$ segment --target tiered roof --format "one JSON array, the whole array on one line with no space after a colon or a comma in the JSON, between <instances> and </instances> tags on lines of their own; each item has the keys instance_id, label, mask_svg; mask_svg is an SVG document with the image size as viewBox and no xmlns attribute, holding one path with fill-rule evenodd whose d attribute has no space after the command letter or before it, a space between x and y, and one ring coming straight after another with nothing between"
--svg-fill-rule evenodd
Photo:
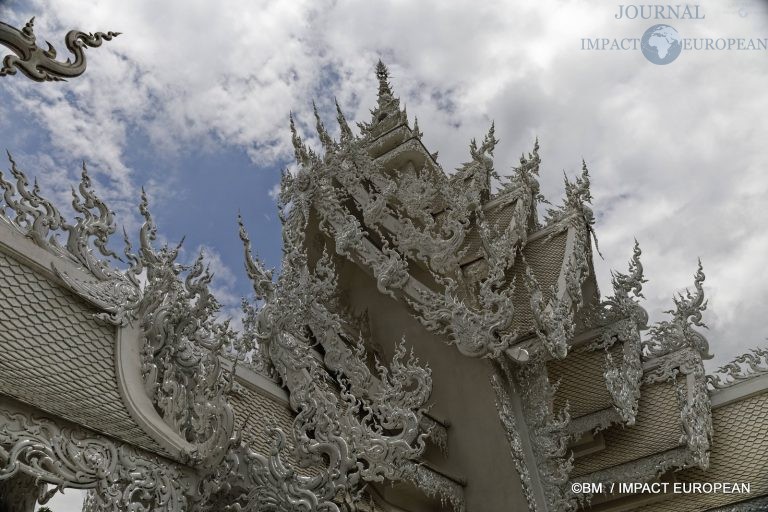
<instances>
[{"instance_id":1,"label":"tiered roof","mask_svg":"<svg viewBox=\"0 0 768 512\"><path fill-rule=\"evenodd\" d=\"M215 317L219 306L207 287L211 279L201 257L190 267L177 263L178 247L153 247L156 229L144 196L139 209L144 218L136 252L127 244L123 265L107 247L115 226L112 214L94 193L86 171L72 203L80 218L70 224L11 161L11 180L0 177L5 206L0 211L0 269L4 356L0 362L0 473L33 475L40 482L92 489L88 507L139 503L174 510L230 505L288 510L297 503L309 510L332 510L356 499L365 510L503 507L516 500L534 510L705 510L737 501L744 496L596 496L572 493L571 482L743 480L753 482L753 493L768 494L758 453L763 451L768 364L765 350L745 355L708 377L702 363L711 353L701 331L705 302L701 265L695 275L693 290L675 298L669 319L650 326L641 302L645 277L636 243L627 273L614 272L611 296L600 298L594 275L590 177L585 163L580 176L565 182L565 201L540 219L539 141L504 182L494 169L495 128L469 146L470 159L448 177L423 143L417 122L411 126L381 62L376 67L378 102L356 136L337 105L340 140L332 139L315 107L320 153L310 149L290 122L298 172L283 176L280 207L284 230L283 270L276 279L252 253L244 220L240 221L247 270L258 301L246 307L245 333L237 333ZM492 466L477 453L507 454ZM257 365L242 361L248 351L256 351ZM42 450L51 460L41 465L34 456ZM414 354L425 355L432 372Z\"/></svg>"}]
</instances>

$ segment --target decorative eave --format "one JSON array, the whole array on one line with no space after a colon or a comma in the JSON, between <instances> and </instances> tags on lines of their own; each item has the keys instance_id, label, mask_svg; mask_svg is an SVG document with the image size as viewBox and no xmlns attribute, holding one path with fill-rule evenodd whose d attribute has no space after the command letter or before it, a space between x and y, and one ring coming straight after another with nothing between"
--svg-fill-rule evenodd
<instances>
[{"instance_id":1,"label":"decorative eave","mask_svg":"<svg viewBox=\"0 0 768 512\"><path fill-rule=\"evenodd\" d=\"M713 375L707 375L707 384L709 389L713 391L713 396L719 394L719 391L738 386L742 389L759 389L768 378L768 349L762 348L756 348L735 358L727 364L721 367ZM740 386L743 384L749 384L749 386Z\"/></svg>"},{"instance_id":2,"label":"decorative eave","mask_svg":"<svg viewBox=\"0 0 768 512\"><path fill-rule=\"evenodd\" d=\"M712 409L720 408L738 401L744 400L768 391L768 373L755 375L750 378L734 383L727 387L710 391L710 396Z\"/></svg>"},{"instance_id":3,"label":"decorative eave","mask_svg":"<svg viewBox=\"0 0 768 512\"><path fill-rule=\"evenodd\" d=\"M467 256L460 256L457 262L451 254L465 254L466 227L452 227L454 239L432 240L413 219L394 212L400 207L390 201L406 201L407 193L400 190L402 181L421 164L429 175L438 174L437 182L429 186L439 190L447 185L439 167L429 164L429 153L412 134L418 131L399 124L373 140L381 145L371 153L370 141L364 138L360 142L375 158L367 163L345 161L340 155L349 149L350 140L326 143L326 158L299 159L310 168L299 171L299 180L316 180L323 193L312 193L312 206L318 211L321 223L329 228L328 236L335 240L336 252L347 256L375 278L381 292L403 300L419 309L432 307L423 303L441 294L443 286L439 284L444 278L453 280L458 264L468 265ZM539 332L544 333L553 328L557 315L573 316L582 303L579 288L590 272L588 222L579 220L584 214L577 191L564 211L551 224L550 233L568 231L567 254L561 266L556 295L548 302L532 303L541 318ZM517 183L478 207L489 215L503 207L514 211L509 222L493 229L505 231L504 239L493 241L498 247L483 242L485 252L492 251L504 258L513 259L517 248L524 248L534 221L533 207L535 196L520 206L522 181ZM495 141L492 128L480 149L472 145L473 163L466 164L465 169L488 164L485 154L491 152ZM360 165L369 165L381 170L364 175L378 190L373 192L354 176L361 172ZM439 198L425 206L434 218L429 222L454 222L448 218L443 220ZM522 159L523 166L532 176L538 173L538 144L530 160ZM556 344L560 358L564 355L565 342L542 335L553 351ZM433 273L434 280L417 277L411 269L413 265L422 267L422 275ZM339 197L353 199L357 212L342 205ZM319 185L328 171L333 178L334 185ZM511 349L509 355L526 359L519 349ZM304 145L297 137L294 127L294 143L298 151ZM507 333L504 340L512 340L518 335ZM318 118L318 130L322 134L325 130ZM472 263L481 262L484 258L475 256ZM398 170L398 159L402 159L403 170ZM535 288L539 284L532 280L528 284ZM472 228L486 230L486 225ZM390 175L383 169L394 169ZM330 171L320 170L329 165Z\"/></svg>"},{"instance_id":4,"label":"decorative eave","mask_svg":"<svg viewBox=\"0 0 768 512\"><path fill-rule=\"evenodd\" d=\"M119 391L124 401L124 406L137 425L161 447L161 451L151 446L138 446L180 462L186 461L194 448L175 431L164 422L145 393L139 366L140 339L134 326L127 325L116 328L115 366ZM41 246L12 226L7 217L0 215L0 252L8 254L53 282L69 290L68 284L61 276L66 276L84 282L96 282L95 276L55 250L48 244ZM98 309L102 305L89 295L75 293L78 297ZM45 410L45 404L31 404ZM15 354L6 352L5 358L11 358ZM92 425L82 424L83 427L93 429Z\"/></svg>"},{"instance_id":5,"label":"decorative eave","mask_svg":"<svg viewBox=\"0 0 768 512\"><path fill-rule=\"evenodd\" d=\"M572 481L583 482L596 482L649 481L669 470L678 470L694 466L705 469L708 465L708 455L712 432L711 413L709 397L704 384L703 366L699 354L693 349L683 349L676 352L648 360L643 363L642 386L661 385L669 384L675 386L680 410L679 415L683 434L681 438L670 439L669 443L680 444L676 448L633 461L576 477ZM601 430L611 426L599 421L601 417L612 413L601 411L589 417L582 418L568 430L574 434L585 431L590 427ZM649 412L646 408L641 412L648 418ZM653 403L646 403L645 408L654 407ZM604 450L611 450L611 444L606 444Z\"/></svg>"}]
</instances>

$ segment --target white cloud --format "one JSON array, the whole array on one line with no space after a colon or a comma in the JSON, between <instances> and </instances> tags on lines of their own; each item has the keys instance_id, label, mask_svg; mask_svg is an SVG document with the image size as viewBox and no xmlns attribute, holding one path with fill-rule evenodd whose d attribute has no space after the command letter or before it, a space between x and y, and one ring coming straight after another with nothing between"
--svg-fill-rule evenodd
<instances>
[{"instance_id":1,"label":"white cloud","mask_svg":"<svg viewBox=\"0 0 768 512\"><path fill-rule=\"evenodd\" d=\"M276 201L279 197L280 191L280 185L281 184L277 183L269 190L268 194L270 198Z\"/></svg>"},{"instance_id":2,"label":"white cloud","mask_svg":"<svg viewBox=\"0 0 768 512\"><path fill-rule=\"evenodd\" d=\"M690 284L698 255L706 266L712 350L724 356L762 342L768 332L761 322L768 289L757 277L764 273L761 256L768 245L768 226L763 209L768 197L768 156L759 142L768 139L765 53L756 52L687 52L669 66L653 66L638 52L581 52L582 37L638 37L652 22L614 20L617 3L550 0L512 4L508 2L315 2L231 2L214 9L209 2L122 2L63 0L33 3L25 13L11 13L18 25L29 14L38 14L38 33L50 39L70 28L123 31L122 35L98 49L88 49L89 67L85 75L62 86L7 79L15 98L48 127L56 151L95 163L110 184L110 194L134 205L137 173L128 163L127 132L137 127L172 159L188 146L242 148L256 164L286 163L292 155L286 113L294 111L302 129L314 126L309 100L315 95L332 131L332 97L336 95L351 120L365 120L374 102L373 65L380 56L391 65L392 81L411 115L417 115L427 143L449 170L466 158L469 138L482 136L493 118L502 143L497 150L497 170L508 169L539 135L543 147L542 190L554 201L562 194L562 169L575 174L583 156L592 170L598 233L606 262L598 261L600 283L607 288L609 267L624 268L635 236L641 241L648 278L648 307L655 319L671 305L672 292ZM685 37L725 36L766 37L768 18L759 2L740 1L727 4L708 0L701 3L706 21L680 21L676 26Z\"/></svg>"}]
</instances>

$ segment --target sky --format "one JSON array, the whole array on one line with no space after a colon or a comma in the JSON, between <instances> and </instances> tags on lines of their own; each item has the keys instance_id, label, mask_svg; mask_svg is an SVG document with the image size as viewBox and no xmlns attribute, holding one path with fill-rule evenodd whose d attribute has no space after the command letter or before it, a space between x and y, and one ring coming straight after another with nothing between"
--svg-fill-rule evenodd
<instances>
[{"instance_id":1,"label":"sky","mask_svg":"<svg viewBox=\"0 0 768 512\"><path fill-rule=\"evenodd\" d=\"M214 289L227 314L236 315L240 298L249 293L236 226L236 213L243 214L257 252L271 267L280 265L280 228L276 213L275 192L282 170L293 165L288 116L292 111L310 144L317 146L311 103L314 98L330 130L336 130L332 102L337 99L349 120L368 121L377 90L373 68L380 58L390 67L392 86L424 133L424 141L448 173L469 158L469 139L483 136L493 120L497 129L496 170L505 175L538 137L541 145L543 194L555 204L563 197L563 174L577 175L583 157L590 169L600 251L596 264L601 291L610 292L610 268L625 270L635 237L641 244L646 275L645 304L653 321L664 319L673 295L692 284L698 257L703 261L708 308L704 315L714 359L707 366L711 370L749 348L768 345L764 316L768 295L765 256L768 252L768 119L768 51L687 49L667 65L652 64L639 49L592 51L583 39L639 39L652 24L669 23L683 38L768 38L768 3L749 0L703 0L697 3L700 19L616 19L622 1L546 0L512 2L424 1L231 1L219 9L205 1L0 0L0 19L20 28L33 14L39 43L48 39L64 57L63 35L70 29L123 33L98 49L87 49L87 73L67 82L37 84L19 75L0 78L0 140L29 175L38 177L44 192L64 206L85 160L99 192L131 233L141 224L136 209L143 186L164 240L175 241L186 235L184 258L191 259L202 248L215 272ZM60 496L50 505L55 512L79 510L79 493Z\"/></svg>"}]
</instances>

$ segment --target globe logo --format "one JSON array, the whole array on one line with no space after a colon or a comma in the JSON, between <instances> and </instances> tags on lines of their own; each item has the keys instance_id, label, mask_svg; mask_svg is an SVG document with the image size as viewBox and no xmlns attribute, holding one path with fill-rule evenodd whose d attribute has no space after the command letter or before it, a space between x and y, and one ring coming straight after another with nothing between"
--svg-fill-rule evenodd
<instances>
[{"instance_id":1,"label":"globe logo","mask_svg":"<svg viewBox=\"0 0 768 512\"><path fill-rule=\"evenodd\" d=\"M671 63L680 55L682 48L682 41L680 36L676 29L668 25L662 24L657 24L647 29L643 35L641 41L641 50L645 57L651 62L658 65L665 65Z\"/></svg>"}]
</instances>

